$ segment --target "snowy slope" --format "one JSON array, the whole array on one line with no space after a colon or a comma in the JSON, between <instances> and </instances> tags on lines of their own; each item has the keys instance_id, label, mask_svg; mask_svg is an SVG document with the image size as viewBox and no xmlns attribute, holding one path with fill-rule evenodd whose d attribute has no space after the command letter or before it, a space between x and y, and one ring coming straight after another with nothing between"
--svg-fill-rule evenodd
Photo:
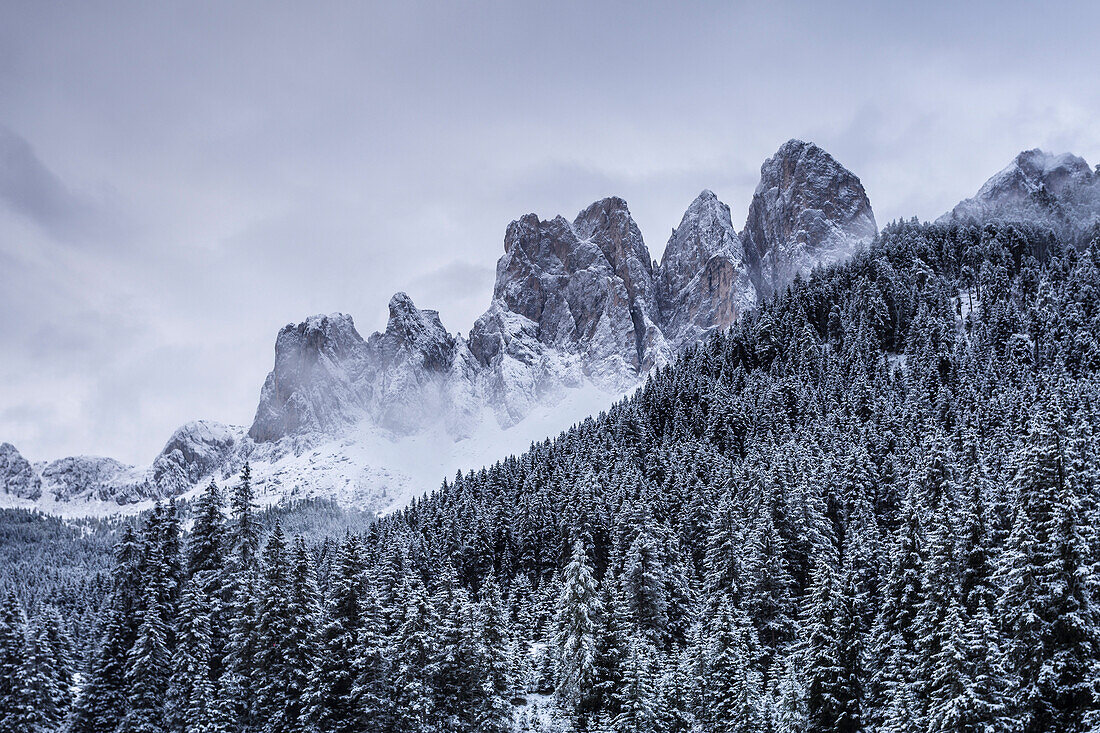
<instances>
[{"instance_id":1,"label":"snowy slope","mask_svg":"<svg viewBox=\"0 0 1100 733\"><path fill-rule=\"evenodd\" d=\"M250 462L258 502L269 505L286 498L326 497L363 510L383 512L402 505L411 497L433 489L460 471L475 470L509 455L524 452L532 443L553 435L605 409L627 393L612 395L591 385L565 391L559 400L534 406L523 420L502 428L491 412L483 416L471 434L456 441L442 425L410 435L397 435L364 420L334 436L314 436L313 440L287 439L273 443L257 443L248 438L243 427L220 426L226 434L236 437L236 448L174 495L187 499L196 496L211 479L223 484L233 482L246 460ZM134 495L134 487L145 485L158 462L143 470L98 457L78 457L43 465L80 465L83 471L71 471L64 482L43 480L43 489L36 499L0 490L0 508L35 508L55 515L71 517L135 513L151 508L158 497ZM132 501L118 502L118 496L134 496Z\"/></svg>"}]
</instances>

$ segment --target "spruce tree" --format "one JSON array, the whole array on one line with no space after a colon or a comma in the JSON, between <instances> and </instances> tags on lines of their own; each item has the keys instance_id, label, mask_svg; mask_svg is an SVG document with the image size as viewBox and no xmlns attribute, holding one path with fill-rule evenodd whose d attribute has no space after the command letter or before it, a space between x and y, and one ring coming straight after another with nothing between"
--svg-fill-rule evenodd
<instances>
[{"instance_id":1,"label":"spruce tree","mask_svg":"<svg viewBox=\"0 0 1100 733\"><path fill-rule=\"evenodd\" d=\"M128 655L128 666L126 672L126 695L129 707L122 729L127 733L161 733L166 730L164 710L165 694L168 687L169 656L161 600L163 588L158 582L151 582L146 591L144 607L141 612L141 623L135 643ZM153 564L161 562L159 550L154 550L149 562Z\"/></svg>"},{"instance_id":2,"label":"spruce tree","mask_svg":"<svg viewBox=\"0 0 1100 733\"><path fill-rule=\"evenodd\" d=\"M363 622L363 573L364 569L361 541L358 536L348 534L340 547L330 584L326 615L322 622L318 643L320 651L319 666L315 673L311 693L311 719L319 728L337 733L358 731L363 727L363 707L356 694L361 673L357 665L362 658L359 645Z\"/></svg>"},{"instance_id":3,"label":"spruce tree","mask_svg":"<svg viewBox=\"0 0 1100 733\"><path fill-rule=\"evenodd\" d=\"M222 585L226 605L227 631L225 661L226 690L232 715L243 733L248 733L256 728L255 709L258 688L257 669L259 612L257 605L259 597L259 528L255 518L250 469L246 462L231 496L230 505L231 517L227 530L226 543L229 549L229 558L224 567L226 578Z\"/></svg>"},{"instance_id":4,"label":"spruce tree","mask_svg":"<svg viewBox=\"0 0 1100 733\"><path fill-rule=\"evenodd\" d=\"M36 680L27 678L28 648L26 634L26 619L22 608L13 593L9 592L0 605L0 732L5 733L22 733L42 730L42 722L36 709L33 684Z\"/></svg>"},{"instance_id":5,"label":"spruce tree","mask_svg":"<svg viewBox=\"0 0 1100 733\"><path fill-rule=\"evenodd\" d=\"M290 568L285 536L277 522L263 552L258 607L259 612L257 653L254 658L255 666L255 713L259 726L266 731L291 731L298 725L298 714L300 699L291 688L292 665L296 658L291 632L292 622L290 603L291 583Z\"/></svg>"},{"instance_id":6,"label":"spruce tree","mask_svg":"<svg viewBox=\"0 0 1100 733\"><path fill-rule=\"evenodd\" d=\"M555 652L555 694L564 708L579 716L589 711L593 702L593 687L596 681L596 631L599 618L603 611L600 605L597 586L588 562L584 541L578 540L574 544L571 560L563 572L561 592L555 624L554 644Z\"/></svg>"},{"instance_id":7,"label":"spruce tree","mask_svg":"<svg viewBox=\"0 0 1100 733\"><path fill-rule=\"evenodd\" d=\"M213 652L212 610L210 601L197 578L193 578L183 587L176 638L177 642L172 661L172 674L168 688L166 717L172 730L200 731L209 732L217 731L220 717L217 683L213 676L211 664Z\"/></svg>"}]
</instances>

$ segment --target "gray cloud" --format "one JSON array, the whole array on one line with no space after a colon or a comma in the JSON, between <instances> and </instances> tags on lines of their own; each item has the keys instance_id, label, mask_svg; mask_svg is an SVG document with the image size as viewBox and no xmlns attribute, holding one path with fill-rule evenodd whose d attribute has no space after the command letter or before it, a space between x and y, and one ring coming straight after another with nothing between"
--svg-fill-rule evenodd
<instances>
[{"instance_id":1,"label":"gray cloud","mask_svg":"<svg viewBox=\"0 0 1100 733\"><path fill-rule=\"evenodd\" d=\"M0 124L0 199L14 211L28 218L52 233L64 234L80 223L88 214L87 208L39 158L27 140Z\"/></svg>"},{"instance_id":2,"label":"gray cloud","mask_svg":"<svg viewBox=\"0 0 1100 733\"><path fill-rule=\"evenodd\" d=\"M111 3L55 5L11 0L0 11L0 331L0 434L35 459L82 452L110 454L131 462L148 461L176 425L198 416L245 424L251 419L278 327L317 312L348 311L364 334L384 327L390 294L406 289L421 307L438 309L447 327L465 332L491 299L492 274L508 221L529 212L570 217L593 200L612 194L626 198L656 259L687 204L704 188L714 189L742 222L763 160L790 136L813 139L862 177L881 224L900 216L934 217L974 190L1023 148L1046 147L1100 160L1100 89L1085 82L1100 60L1094 38L1100 6L1084 2L867 3L430 3L292 4L264 2L200 5Z\"/></svg>"}]
</instances>

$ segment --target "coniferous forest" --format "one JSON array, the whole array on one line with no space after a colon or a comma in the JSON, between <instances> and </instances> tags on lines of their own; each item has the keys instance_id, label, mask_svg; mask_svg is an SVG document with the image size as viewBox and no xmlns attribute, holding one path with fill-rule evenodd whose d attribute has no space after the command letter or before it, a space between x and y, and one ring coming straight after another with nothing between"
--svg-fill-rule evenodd
<instances>
[{"instance_id":1,"label":"coniferous forest","mask_svg":"<svg viewBox=\"0 0 1100 733\"><path fill-rule=\"evenodd\" d=\"M1100 242L1061 242L1048 230L1017 225L939 226L893 223L849 263L816 271L650 377L635 395L560 435L483 470L457 476L398 512L367 523L295 522L295 512L258 512L248 471L190 504L162 506L137 521L79 531L41 517L6 515L4 532L33 533L54 548L6 565L0 620L0 731L18 733L276 733L580 731L628 733L1100 731Z\"/></svg>"}]
</instances>

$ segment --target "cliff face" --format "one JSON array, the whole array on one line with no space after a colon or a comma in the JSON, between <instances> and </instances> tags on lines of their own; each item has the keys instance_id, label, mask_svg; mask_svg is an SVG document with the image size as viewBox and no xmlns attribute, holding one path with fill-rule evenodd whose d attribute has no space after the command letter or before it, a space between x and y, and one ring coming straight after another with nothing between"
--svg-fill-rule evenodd
<instances>
[{"instance_id":1,"label":"cliff face","mask_svg":"<svg viewBox=\"0 0 1100 733\"><path fill-rule=\"evenodd\" d=\"M742 239L758 293L764 297L784 287L798 274L805 274L815 266L843 261L878 232L870 203L859 179L818 146L792 139L765 161L761 169L761 178L751 202Z\"/></svg>"},{"instance_id":2,"label":"cliff face","mask_svg":"<svg viewBox=\"0 0 1100 733\"><path fill-rule=\"evenodd\" d=\"M41 497L41 478L26 459L19 452L11 443L0 443L0 488L3 492L23 499L36 500Z\"/></svg>"},{"instance_id":3,"label":"cliff face","mask_svg":"<svg viewBox=\"0 0 1100 733\"><path fill-rule=\"evenodd\" d=\"M744 247L733 226L729 207L720 201L712 191L704 190L691 204L666 245L656 279L661 318L665 335L674 350L679 350L702 339L713 329L727 327L742 313L756 303L757 293L745 259Z\"/></svg>"},{"instance_id":4,"label":"cliff face","mask_svg":"<svg viewBox=\"0 0 1100 733\"><path fill-rule=\"evenodd\" d=\"M258 442L273 441L290 434L337 429L356 421L362 413L363 401L358 383L366 367L367 345L355 329L351 316L337 313L327 316L314 316L296 325L288 325L281 329L276 340L274 368L265 381L249 436Z\"/></svg>"},{"instance_id":5,"label":"cliff face","mask_svg":"<svg viewBox=\"0 0 1100 733\"><path fill-rule=\"evenodd\" d=\"M516 314L534 323L537 341L560 352L580 357L583 372L598 385L615 389L637 378L637 373L668 359L670 352L657 323L659 318L650 254L624 200L609 198L596 202L577 215L572 224L561 217L542 222L532 213L510 224L505 237L505 253L498 262L494 299L496 310ZM492 316L487 320L479 320L471 334L471 342L481 344L484 327L496 332L502 328L498 318ZM487 365L490 353L478 349L479 362Z\"/></svg>"},{"instance_id":6,"label":"cliff face","mask_svg":"<svg viewBox=\"0 0 1100 733\"><path fill-rule=\"evenodd\" d=\"M791 140L764 164L744 235L736 233L728 206L705 190L688 207L656 266L625 201L614 196L592 203L570 221L561 215L545 221L530 213L508 225L490 307L474 324L466 341L447 332L435 311L418 309L403 292L391 298L388 328L363 340L346 315L318 316L282 329L276 343L275 366L264 386L250 437L258 443L317 433L331 433L364 420L401 436L441 423L455 437L467 437L484 414L492 413L503 427L522 420L534 407L587 382L613 395L631 388L654 366L669 362L677 351L701 340L713 329L726 327L765 295L818 264L841 260L875 233L874 218L860 181L818 146Z\"/></svg>"}]
</instances>

